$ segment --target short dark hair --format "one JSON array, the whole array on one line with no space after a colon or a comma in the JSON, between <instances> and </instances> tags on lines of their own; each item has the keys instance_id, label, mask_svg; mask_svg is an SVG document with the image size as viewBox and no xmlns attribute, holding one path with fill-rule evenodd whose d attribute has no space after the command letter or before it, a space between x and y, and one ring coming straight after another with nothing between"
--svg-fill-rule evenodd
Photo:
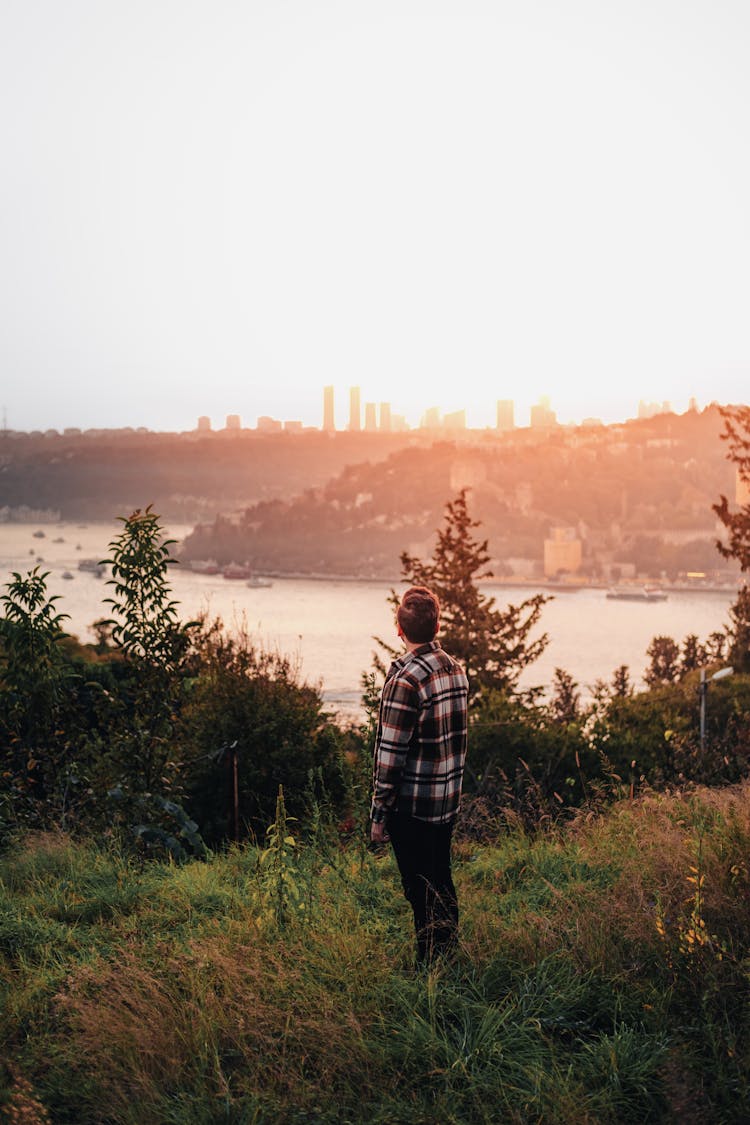
<instances>
[{"instance_id":1,"label":"short dark hair","mask_svg":"<svg viewBox=\"0 0 750 1125\"><path fill-rule=\"evenodd\" d=\"M433 641L438 630L440 607L438 597L425 586L415 586L410 588L403 594L397 613L397 621L406 639L412 643L425 643Z\"/></svg>"}]
</instances>

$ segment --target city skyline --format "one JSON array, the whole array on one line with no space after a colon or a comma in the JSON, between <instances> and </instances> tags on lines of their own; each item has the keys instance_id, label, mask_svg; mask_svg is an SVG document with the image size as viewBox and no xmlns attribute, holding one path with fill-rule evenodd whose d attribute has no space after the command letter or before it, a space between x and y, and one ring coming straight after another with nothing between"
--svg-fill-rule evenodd
<instances>
[{"instance_id":1,"label":"city skyline","mask_svg":"<svg viewBox=\"0 0 750 1125\"><path fill-rule=\"evenodd\" d=\"M470 429L495 425L495 399L514 400L517 420L548 394L563 425L592 415L610 424L630 417L638 400L670 400L680 412L691 397L742 403L750 386L749 273L750 117L750 7L735 1L713 7L666 0L615 0L592 13L590 2L460 5L453 0L370 6L321 3L191 5L40 0L8 7L0 40L0 136L3 142L3 206L0 210L0 400L10 428L111 427L192 428L198 415L286 418L320 426L320 386L360 386L367 402L387 403L414 428L427 408L465 415Z\"/></svg>"},{"instance_id":2,"label":"city skyline","mask_svg":"<svg viewBox=\"0 0 750 1125\"><path fill-rule=\"evenodd\" d=\"M268 433L297 433L313 431L335 433L394 433L427 430L456 434L465 431L494 431L504 433L526 428L542 430L554 428L567 428L615 425L637 419L651 418L657 415L681 413L668 400L656 401L639 400L636 411L611 423L593 415L565 422L560 419L549 396L543 395L530 407L528 420L517 416L515 400L499 399L495 401L493 424L470 426L465 409L444 413L435 405L422 411L417 425L411 425L404 415L394 412L390 402L363 401L360 386L349 386L345 392L348 403L346 421L342 422L344 407L336 408L337 396L334 384L323 387L322 418L318 424L305 422L301 419L279 418L269 415L260 415L253 419L236 412L226 414L222 420L206 414L199 415L195 424L181 429L161 431L154 426L62 427L35 427L31 430L16 429L8 425L7 414L3 412L1 431L7 433L61 433L69 435L88 432L105 432L109 430L129 430L139 432L194 432L203 434L252 430ZM702 409L696 397L691 395L686 407L687 412Z\"/></svg>"}]
</instances>

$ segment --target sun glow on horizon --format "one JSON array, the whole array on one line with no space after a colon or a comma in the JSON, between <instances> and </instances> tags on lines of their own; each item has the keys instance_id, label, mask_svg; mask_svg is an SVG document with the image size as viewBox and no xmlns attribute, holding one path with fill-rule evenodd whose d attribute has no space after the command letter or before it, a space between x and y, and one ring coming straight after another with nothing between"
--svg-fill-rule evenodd
<instances>
[{"instance_id":1,"label":"sun glow on horizon","mask_svg":"<svg viewBox=\"0 0 750 1125\"><path fill-rule=\"evenodd\" d=\"M455 1L359 4L180 3L109 5L41 0L8 11L0 47L0 128L4 146L0 350L8 425L17 429L111 426L187 429L203 414L219 425L232 412L252 427L262 415L320 426L322 386L337 387L337 426L346 425L348 386L362 387L362 401L386 402L414 428L427 408L466 412L469 427L493 426L497 399L513 399L519 425L544 393L563 424L597 416L607 423L635 416L640 398L685 409L689 399L742 402L750 385L750 343L746 328L750 294L750 146L750 7L736 2L712 8L669 0L617 0L607 5Z\"/></svg>"}]
</instances>

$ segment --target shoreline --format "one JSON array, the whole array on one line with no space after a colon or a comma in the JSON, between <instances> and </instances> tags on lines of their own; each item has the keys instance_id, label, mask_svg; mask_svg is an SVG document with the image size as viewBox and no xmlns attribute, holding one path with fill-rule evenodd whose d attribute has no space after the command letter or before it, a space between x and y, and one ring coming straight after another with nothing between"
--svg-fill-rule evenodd
<instances>
[{"instance_id":1,"label":"shoreline","mask_svg":"<svg viewBox=\"0 0 750 1125\"><path fill-rule=\"evenodd\" d=\"M529 589L554 593L573 594L581 590L608 590L613 588L613 583L602 582L556 583L543 579L490 577L479 579L479 585L515 589ZM329 573L273 570L263 570L257 572L270 579L352 583L375 583L391 586L403 585L402 577L374 575L335 574ZM617 583L617 588L640 590L646 585L667 593L725 594L736 597L743 585L702 585L673 583L664 584L648 579L643 581ZM189 564L184 564L184 570L196 574L201 572L190 570Z\"/></svg>"}]
</instances>

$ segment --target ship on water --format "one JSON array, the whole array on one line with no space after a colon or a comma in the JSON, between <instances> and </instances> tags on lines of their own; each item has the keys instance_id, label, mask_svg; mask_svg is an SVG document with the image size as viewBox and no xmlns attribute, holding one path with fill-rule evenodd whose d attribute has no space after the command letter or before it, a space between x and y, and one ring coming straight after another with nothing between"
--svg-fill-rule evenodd
<instances>
[{"instance_id":1,"label":"ship on water","mask_svg":"<svg viewBox=\"0 0 750 1125\"><path fill-rule=\"evenodd\" d=\"M652 587L642 586L644 587L620 587L610 588L606 594L607 598L613 600L620 600L646 602L659 602L667 600L668 594L660 589Z\"/></svg>"}]
</instances>

